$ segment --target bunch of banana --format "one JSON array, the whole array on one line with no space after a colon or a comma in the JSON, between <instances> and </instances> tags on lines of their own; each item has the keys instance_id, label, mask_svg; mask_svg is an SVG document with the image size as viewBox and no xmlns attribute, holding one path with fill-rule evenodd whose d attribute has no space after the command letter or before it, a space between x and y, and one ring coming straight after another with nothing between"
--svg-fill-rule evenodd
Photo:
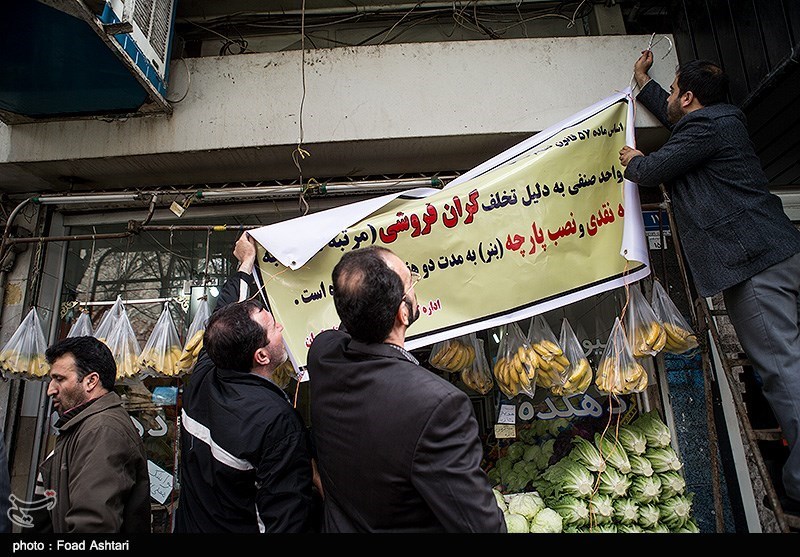
<instances>
[{"instance_id":1,"label":"bunch of banana","mask_svg":"<svg viewBox=\"0 0 800 557\"><path fill-rule=\"evenodd\" d=\"M564 355L560 346L554 342L543 338L542 340L532 343L531 347L538 358L538 367L540 372L537 376L537 385L546 388L563 383L565 371L570 367L571 363Z\"/></svg>"},{"instance_id":2,"label":"bunch of banana","mask_svg":"<svg viewBox=\"0 0 800 557\"><path fill-rule=\"evenodd\" d=\"M507 397L511 398L522 392L530 395L534 392L537 381L537 365L541 360L532 348L522 345L508 358L498 357L494 367L494 374L500 389Z\"/></svg>"},{"instance_id":3,"label":"bunch of banana","mask_svg":"<svg viewBox=\"0 0 800 557\"><path fill-rule=\"evenodd\" d=\"M176 368L181 356L181 349L179 345L174 345L165 349L155 346L145 348L139 357L139 363L141 371L151 370L162 376L171 376L176 374Z\"/></svg>"},{"instance_id":4,"label":"bunch of banana","mask_svg":"<svg viewBox=\"0 0 800 557\"><path fill-rule=\"evenodd\" d=\"M279 388L284 389L288 386L291 379L296 377L295 371L291 362L288 358L286 361L277 367L273 373L272 380Z\"/></svg>"},{"instance_id":5,"label":"bunch of banana","mask_svg":"<svg viewBox=\"0 0 800 557\"><path fill-rule=\"evenodd\" d=\"M45 377L49 372L49 367L43 354L21 354L11 348L0 353L0 369L7 371L11 373L27 375L37 378Z\"/></svg>"},{"instance_id":6,"label":"bunch of banana","mask_svg":"<svg viewBox=\"0 0 800 557\"><path fill-rule=\"evenodd\" d=\"M135 353L129 350L123 350L122 352L114 355L117 368L117 374L116 376L117 380L136 376L140 372L139 359Z\"/></svg>"},{"instance_id":7,"label":"bunch of banana","mask_svg":"<svg viewBox=\"0 0 800 557\"><path fill-rule=\"evenodd\" d=\"M564 396L586 392L592 380L592 370L587 358L581 358L577 363L568 367L562 376L564 380L554 384L549 388L552 393L558 396ZM544 373L540 371L540 375Z\"/></svg>"},{"instance_id":8,"label":"bunch of banana","mask_svg":"<svg viewBox=\"0 0 800 557\"><path fill-rule=\"evenodd\" d=\"M633 358L626 367L619 369L618 363L611 358L604 358L599 365L595 382L596 387L602 392L612 394L628 394L642 391L648 386L648 380L647 371Z\"/></svg>"},{"instance_id":9,"label":"bunch of banana","mask_svg":"<svg viewBox=\"0 0 800 557\"><path fill-rule=\"evenodd\" d=\"M666 336L665 351L676 354L682 354L697 347L698 345L696 336L692 332L687 330L680 326L665 322L663 325L666 332Z\"/></svg>"},{"instance_id":10,"label":"bunch of banana","mask_svg":"<svg viewBox=\"0 0 800 557\"><path fill-rule=\"evenodd\" d=\"M200 329L193 334L184 347L178 359L175 370L176 375L188 372L192 369L196 362L203 345L203 341L204 329Z\"/></svg>"},{"instance_id":11,"label":"bunch of banana","mask_svg":"<svg viewBox=\"0 0 800 557\"><path fill-rule=\"evenodd\" d=\"M482 395L487 394L492 388L494 384L490 374L475 365L472 365L465 368L461 373L461 379L468 388Z\"/></svg>"},{"instance_id":12,"label":"bunch of banana","mask_svg":"<svg viewBox=\"0 0 800 557\"><path fill-rule=\"evenodd\" d=\"M439 369L452 372L458 372L469 366L471 366L475 359L475 350L472 345L463 343L458 340L450 340L429 359L430 364Z\"/></svg>"},{"instance_id":13,"label":"bunch of banana","mask_svg":"<svg viewBox=\"0 0 800 557\"><path fill-rule=\"evenodd\" d=\"M643 357L656 354L663 349L667 341L667 334L665 328L657 321L653 321L648 325L643 325L634 329L633 339L631 344L632 352L635 357Z\"/></svg>"}]
</instances>

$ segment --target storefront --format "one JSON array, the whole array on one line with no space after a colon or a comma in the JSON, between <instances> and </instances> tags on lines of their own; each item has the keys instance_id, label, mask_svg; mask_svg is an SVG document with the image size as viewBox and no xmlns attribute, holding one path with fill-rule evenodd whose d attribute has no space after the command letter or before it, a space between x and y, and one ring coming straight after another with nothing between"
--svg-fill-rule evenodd
<instances>
[{"instance_id":1,"label":"storefront","mask_svg":"<svg viewBox=\"0 0 800 557\"><path fill-rule=\"evenodd\" d=\"M237 203L204 208L193 217L193 206L179 219L164 209L130 235L130 219L142 213L71 211L64 206L53 212L49 231L31 244L42 261L31 265L59 278L56 283L34 282L33 294L55 297L51 322L46 309L40 317L53 342L75 332L76 323L89 317L95 335L120 301L139 353L133 366L120 372L117 387L134 424L144 441L151 467L153 532L169 532L179 490L178 468L180 450L178 438L181 390L192 378L185 370L159 368L141 353L153 336L157 324L168 316L181 348L189 341L191 327L204 303L213 308L218 289L233 269L232 246L242 231L295 216L297 207L285 201L269 205ZM630 310L630 288L641 288L645 300L652 300L653 277L585 299L513 324L520 335L514 350L542 332L542 322L546 323L547 336L559 342L565 322L574 334L570 356L586 358L594 377L576 388L555 394L552 384L534 379L524 393L502 387L496 367L498 359L509 356L509 326L487 328L463 338L474 348L475 356L448 364L438 353L458 338L413 350L423 366L461 387L472 399L485 449L484 467L499 490L506 494L545 489L538 479L573 449L579 436L594 444L596 433L611 439L645 412L659 417L670 434L667 444L677 457L669 464L683 479L686 447L673 416L668 370L680 365L697 370L697 349L680 355L658 352L638 358L646 373L646 380L614 397L597 389L596 372L605 353L614 323L625 307ZM32 471L55 443L50 426L53 416L42 380L25 375L24 405L35 409L35 433L28 467ZM701 514L714 506L708 485L694 486L687 475L679 511L693 514L663 524L642 519L642 530L713 529L713 517ZM684 305L682 286L671 268L658 265L675 259L662 225L651 241L654 276L673 293L678 304ZM287 379L284 389L309 421L307 383ZM599 520L562 524L564 531L622 526L605 515ZM537 462L528 466L528 474L509 480L506 466L512 455L519 462ZM610 501L597 482L588 495L604 496L597 501ZM352 196L327 201L329 206L354 201ZM629 516L623 529L634 531L636 524ZM553 492L544 499L555 505ZM29 434L20 426L16 435ZM701 470L703 463L690 463ZM610 513L607 503L601 510Z\"/></svg>"}]
</instances>

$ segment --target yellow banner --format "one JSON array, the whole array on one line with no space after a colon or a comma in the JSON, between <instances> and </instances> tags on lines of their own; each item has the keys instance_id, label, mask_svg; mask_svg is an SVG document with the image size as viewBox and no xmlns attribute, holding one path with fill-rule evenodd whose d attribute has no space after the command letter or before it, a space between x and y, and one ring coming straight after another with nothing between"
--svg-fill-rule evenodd
<instances>
[{"instance_id":1,"label":"yellow banner","mask_svg":"<svg viewBox=\"0 0 800 557\"><path fill-rule=\"evenodd\" d=\"M621 94L598 107L584 111L562 125L555 126L479 167L440 190L420 198L400 194L379 209L354 223L343 222L340 232L295 271L260 246L259 250L260 272L270 306L277 320L284 325L284 338L296 367L304 368L308 348L318 332L339 325L332 298L331 271L344 252L378 244L392 250L423 278L415 288L422 315L408 331L407 348L412 349L455 336L528 317L641 278L649 272L639 203L635 185L625 183L617 154L630 137L628 97ZM282 242L267 240L257 229L252 235L268 247L293 241L284 234ZM626 220L633 219L633 243L626 247L623 241ZM314 230L314 219L325 219L324 212L305 217L301 229Z\"/></svg>"}]
</instances>

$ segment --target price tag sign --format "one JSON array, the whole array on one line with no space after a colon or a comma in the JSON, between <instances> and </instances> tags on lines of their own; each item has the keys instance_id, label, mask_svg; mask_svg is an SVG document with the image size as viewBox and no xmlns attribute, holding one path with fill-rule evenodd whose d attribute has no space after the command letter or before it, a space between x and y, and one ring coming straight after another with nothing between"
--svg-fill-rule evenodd
<instances>
[{"instance_id":1,"label":"price tag sign","mask_svg":"<svg viewBox=\"0 0 800 557\"><path fill-rule=\"evenodd\" d=\"M516 429L514 425L508 424L496 424L494 429L495 433L495 437L498 439L505 438L516 438Z\"/></svg>"},{"instance_id":2,"label":"price tag sign","mask_svg":"<svg viewBox=\"0 0 800 557\"><path fill-rule=\"evenodd\" d=\"M514 405L505 404L501 404L498 418L497 423L500 424L516 424L516 409Z\"/></svg>"}]
</instances>

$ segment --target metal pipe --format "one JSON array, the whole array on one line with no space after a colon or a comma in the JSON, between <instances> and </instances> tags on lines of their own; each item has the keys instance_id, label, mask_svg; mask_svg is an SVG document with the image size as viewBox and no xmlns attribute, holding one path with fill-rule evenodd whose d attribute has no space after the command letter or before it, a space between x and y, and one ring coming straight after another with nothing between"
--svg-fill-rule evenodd
<instances>
[{"instance_id":1,"label":"metal pipe","mask_svg":"<svg viewBox=\"0 0 800 557\"><path fill-rule=\"evenodd\" d=\"M375 180L371 181L336 182L307 184L302 187L298 185L255 186L251 187L143 191L134 193L92 193L73 195L39 195L26 200L22 203L31 201L44 205L68 205L102 203L115 203L137 201L150 198L163 195L178 196L193 195L199 199L214 198L263 197L267 199L298 195L305 192L310 195L345 192L371 193L409 189L417 187L431 187L440 189L446 181L452 180L454 176L442 177Z\"/></svg>"},{"instance_id":2,"label":"metal pipe","mask_svg":"<svg viewBox=\"0 0 800 557\"><path fill-rule=\"evenodd\" d=\"M8 240L11 227L13 222L17 215L25 205L32 201L32 198L27 198L17 205L10 214L6 222L2 238L2 242L0 242L0 261L4 260L8 246Z\"/></svg>"},{"instance_id":3,"label":"metal pipe","mask_svg":"<svg viewBox=\"0 0 800 557\"><path fill-rule=\"evenodd\" d=\"M256 16L299 16L305 13L306 17L312 17L316 15L348 15L371 14L389 12L406 12L416 8L424 10L433 9L445 9L451 11L460 8L452 2L402 3L368 7L355 5L338 7L314 8L308 8L301 10L259 11L247 12L247 15ZM519 8L524 4L557 4L551 0L473 0L470 5L474 4L478 7L485 6L499 6L506 5ZM199 21L204 22L221 18L221 16L191 16L179 18L180 20L191 23Z\"/></svg>"},{"instance_id":4,"label":"metal pipe","mask_svg":"<svg viewBox=\"0 0 800 557\"><path fill-rule=\"evenodd\" d=\"M138 193L115 193L111 194L101 193L95 194L67 195L39 196L30 199L36 203L44 205L62 205L87 204L101 201L108 203L130 201L136 201L142 199L142 195Z\"/></svg>"},{"instance_id":5,"label":"metal pipe","mask_svg":"<svg viewBox=\"0 0 800 557\"><path fill-rule=\"evenodd\" d=\"M392 191L409 189L417 187L431 187L440 188L444 183L442 179L434 178L426 178L422 179L394 180L364 182L348 182L309 184L304 188L293 186L277 187L273 186L217 189L213 190L198 190L195 194L198 198L205 199L209 198L240 197L263 197L268 198L289 197L303 193L312 195L347 192L352 193L376 193L384 191Z\"/></svg>"}]
</instances>

